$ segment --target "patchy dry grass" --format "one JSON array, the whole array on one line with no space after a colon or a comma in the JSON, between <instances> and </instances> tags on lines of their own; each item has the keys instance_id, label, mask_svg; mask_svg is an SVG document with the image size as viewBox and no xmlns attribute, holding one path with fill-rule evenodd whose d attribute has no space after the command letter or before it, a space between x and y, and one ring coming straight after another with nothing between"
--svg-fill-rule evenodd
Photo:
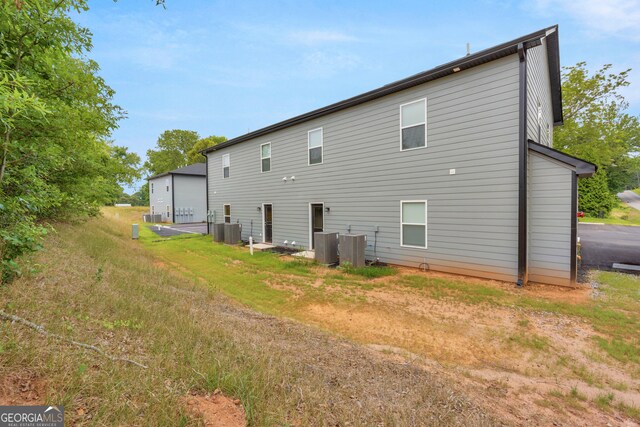
<instances>
[{"instance_id":1,"label":"patchy dry grass","mask_svg":"<svg viewBox=\"0 0 640 427\"><path fill-rule=\"evenodd\" d=\"M199 249L214 246L203 238L163 240L143 232L144 246L130 239L129 214L138 216L138 210L108 210L108 217L96 219L82 225L60 225L46 243L46 249L31 260L38 271L0 290L0 305L5 311L33 321L62 336L96 345L116 356L131 358L148 366L147 370L121 362L114 362L80 348L42 337L29 329L6 322L0 322L0 401L64 404L68 425L200 425L183 404L190 392L210 393L219 388L225 394L241 400L250 425L351 425L493 424L493 420L436 374L405 364L291 321L264 315L241 307L220 294L219 290L266 312L294 312L289 306L292 293L268 287L265 281L276 276L289 276L310 292L317 290L302 279L315 277L316 265L285 261L266 253L252 258L240 249L230 248L214 252ZM170 259L158 259L158 255L172 253ZM200 267L191 270L188 259ZM114 211L121 217L114 221Z\"/></svg>"},{"instance_id":2,"label":"patchy dry grass","mask_svg":"<svg viewBox=\"0 0 640 427\"><path fill-rule=\"evenodd\" d=\"M163 262L165 267L221 292L250 307L266 313L293 318L380 349L384 356L417 360L430 371L444 365L451 378L501 416L514 423L534 417L544 423L554 421L556 405L568 407L561 418L568 423L582 422L583 418L598 423L621 416L638 420L634 413L640 405L640 362L638 358L640 327L640 279L634 276L607 272L596 273L592 279L599 284L599 297L593 298L589 287L572 289L549 286L534 286L518 289L511 284L400 268L377 270L328 269L314 263L269 253L256 253L252 258L246 249L215 244L207 236L161 240L144 228L140 243ZM598 396L614 393L615 401L605 409L598 402ZM564 394L564 399L550 395L549 383ZM516 404L523 399L540 402L540 406ZM573 388L579 388L584 400L570 394ZM583 411L577 411L573 404L585 406Z\"/></svg>"}]
</instances>

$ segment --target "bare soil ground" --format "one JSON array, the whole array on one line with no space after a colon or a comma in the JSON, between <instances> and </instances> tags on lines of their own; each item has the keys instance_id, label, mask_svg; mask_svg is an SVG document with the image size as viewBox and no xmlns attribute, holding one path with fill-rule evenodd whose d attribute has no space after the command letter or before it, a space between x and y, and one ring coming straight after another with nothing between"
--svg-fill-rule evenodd
<instances>
[{"instance_id":1,"label":"bare soil ground","mask_svg":"<svg viewBox=\"0 0 640 427\"><path fill-rule=\"evenodd\" d=\"M38 376L34 373L27 370L18 370L8 373L0 378L0 405L4 406L11 405L40 405L44 404L46 392L46 381Z\"/></svg>"},{"instance_id":2,"label":"bare soil ground","mask_svg":"<svg viewBox=\"0 0 640 427\"><path fill-rule=\"evenodd\" d=\"M454 298L435 298L418 290L392 285L398 279L385 277L371 282L386 283L384 287L349 289L350 297L366 301L358 304L309 304L301 309L301 316L311 323L356 340L386 355L448 378L502 420L519 425L638 425L635 421L613 411L605 411L589 403L607 392L614 392L616 401L635 408L640 407L640 377L634 367L607 358L594 347L593 337L599 335L587 322L577 317L513 307L499 307L487 304L467 304ZM549 301L576 304L588 302L594 296L591 287L585 284L574 288L540 285L532 285L520 290L514 290L511 284L401 268L400 274L419 275L479 284L518 293L524 296L541 297ZM325 292L344 292L344 289L326 287ZM300 299L299 287L290 298ZM310 286L318 288L317 278Z\"/></svg>"},{"instance_id":3,"label":"bare soil ground","mask_svg":"<svg viewBox=\"0 0 640 427\"><path fill-rule=\"evenodd\" d=\"M201 420L205 427L242 427L246 426L246 417L239 399L232 399L222 394L219 390L215 390L213 394L200 395L195 393L185 398L183 403L193 417Z\"/></svg>"}]
</instances>

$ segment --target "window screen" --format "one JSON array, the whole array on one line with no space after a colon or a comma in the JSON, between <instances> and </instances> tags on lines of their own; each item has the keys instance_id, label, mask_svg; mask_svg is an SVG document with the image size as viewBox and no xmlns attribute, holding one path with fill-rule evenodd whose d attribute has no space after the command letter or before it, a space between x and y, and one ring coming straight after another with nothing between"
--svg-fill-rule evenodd
<instances>
[{"instance_id":1,"label":"window screen","mask_svg":"<svg viewBox=\"0 0 640 427\"><path fill-rule=\"evenodd\" d=\"M223 178L229 178L230 174L230 156L229 154L225 154L222 158L223 168Z\"/></svg>"},{"instance_id":2,"label":"window screen","mask_svg":"<svg viewBox=\"0 0 640 427\"><path fill-rule=\"evenodd\" d=\"M309 165L315 164L319 164L323 163L323 132L322 127L308 132L308 148L309 152L308 157Z\"/></svg>"},{"instance_id":3,"label":"window screen","mask_svg":"<svg viewBox=\"0 0 640 427\"><path fill-rule=\"evenodd\" d=\"M401 245L415 247L426 248L426 201L410 201L401 203L401 234Z\"/></svg>"},{"instance_id":4,"label":"window screen","mask_svg":"<svg viewBox=\"0 0 640 427\"><path fill-rule=\"evenodd\" d=\"M405 104L400 106L401 124L401 149L405 150L423 147L426 147L426 99L422 99L411 103Z\"/></svg>"},{"instance_id":5,"label":"window screen","mask_svg":"<svg viewBox=\"0 0 640 427\"><path fill-rule=\"evenodd\" d=\"M269 172L271 169L271 143L261 144L261 171L264 172Z\"/></svg>"}]
</instances>

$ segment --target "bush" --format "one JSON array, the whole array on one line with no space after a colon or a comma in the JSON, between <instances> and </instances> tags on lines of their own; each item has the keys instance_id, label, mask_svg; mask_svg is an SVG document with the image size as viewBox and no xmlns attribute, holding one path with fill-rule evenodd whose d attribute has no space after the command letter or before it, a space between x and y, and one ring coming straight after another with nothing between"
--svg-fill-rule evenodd
<instances>
[{"instance_id":1,"label":"bush","mask_svg":"<svg viewBox=\"0 0 640 427\"><path fill-rule=\"evenodd\" d=\"M617 199L614 195L610 193L608 186L606 173L602 170L598 170L593 177L579 180L579 187L578 210L584 211L587 216L594 217L604 217L608 216L617 203Z\"/></svg>"}]
</instances>

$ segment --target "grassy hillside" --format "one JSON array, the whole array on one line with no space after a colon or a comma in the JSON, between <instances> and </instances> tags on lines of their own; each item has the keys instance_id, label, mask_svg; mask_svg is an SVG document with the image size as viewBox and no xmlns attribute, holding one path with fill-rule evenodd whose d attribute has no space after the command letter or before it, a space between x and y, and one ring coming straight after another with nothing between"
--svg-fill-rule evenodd
<instances>
[{"instance_id":1,"label":"grassy hillside","mask_svg":"<svg viewBox=\"0 0 640 427\"><path fill-rule=\"evenodd\" d=\"M241 400L250 425L377 424L457 423L492 424L490 417L439 377L410 365L398 364L351 343L286 320L270 317L239 307L201 279L167 268L130 235L130 216L138 218L139 209L111 210L108 218L99 218L84 224L59 225L46 242L45 250L32 258L33 273L0 290L0 305L4 311L30 320L57 334L100 347L116 357L125 357L149 366L146 370L122 361L111 361L95 353L41 335L16 323L0 322L0 402L64 404L68 425L195 425L199 422L186 412L183 398L192 394L202 394L219 389L227 395ZM217 280L248 287L237 293L251 293L251 280L238 280L224 269L216 269ZM258 307L276 294L256 295ZM281 272L296 271L297 266L283 266Z\"/></svg>"}]
</instances>

